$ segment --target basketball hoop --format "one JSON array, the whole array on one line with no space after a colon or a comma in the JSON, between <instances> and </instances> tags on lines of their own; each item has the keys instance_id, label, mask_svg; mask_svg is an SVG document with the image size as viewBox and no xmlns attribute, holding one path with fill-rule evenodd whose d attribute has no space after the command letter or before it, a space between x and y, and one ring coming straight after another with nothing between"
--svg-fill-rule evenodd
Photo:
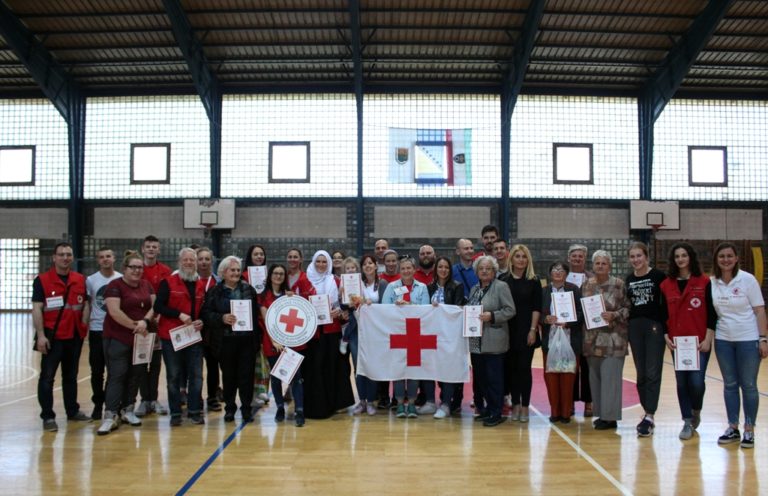
<instances>
[{"instance_id":1,"label":"basketball hoop","mask_svg":"<svg viewBox=\"0 0 768 496\"><path fill-rule=\"evenodd\" d=\"M208 240L211 236L212 231L213 227L216 224L212 223L201 223L202 228L203 226L204 232L204 238Z\"/></svg>"}]
</instances>

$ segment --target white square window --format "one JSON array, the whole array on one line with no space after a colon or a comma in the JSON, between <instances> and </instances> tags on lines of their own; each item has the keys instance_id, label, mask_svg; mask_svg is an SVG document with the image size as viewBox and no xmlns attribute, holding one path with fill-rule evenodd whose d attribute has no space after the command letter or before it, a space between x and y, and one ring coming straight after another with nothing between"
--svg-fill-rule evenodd
<instances>
[{"instance_id":1,"label":"white square window","mask_svg":"<svg viewBox=\"0 0 768 496\"><path fill-rule=\"evenodd\" d=\"M310 142L269 142L269 183L310 183Z\"/></svg>"},{"instance_id":2,"label":"white square window","mask_svg":"<svg viewBox=\"0 0 768 496\"><path fill-rule=\"evenodd\" d=\"M593 184L593 158L592 154L593 150L592 144L553 143L553 167L554 173L553 184Z\"/></svg>"},{"instance_id":3,"label":"white square window","mask_svg":"<svg viewBox=\"0 0 768 496\"><path fill-rule=\"evenodd\" d=\"M726 147L688 146L689 170L689 186L727 186L727 151Z\"/></svg>"},{"instance_id":4,"label":"white square window","mask_svg":"<svg viewBox=\"0 0 768 496\"><path fill-rule=\"evenodd\" d=\"M147 144L131 144L131 184L170 184L170 143L149 143Z\"/></svg>"},{"instance_id":5,"label":"white square window","mask_svg":"<svg viewBox=\"0 0 768 496\"><path fill-rule=\"evenodd\" d=\"M35 179L35 146L0 146L0 185L34 185Z\"/></svg>"}]
</instances>

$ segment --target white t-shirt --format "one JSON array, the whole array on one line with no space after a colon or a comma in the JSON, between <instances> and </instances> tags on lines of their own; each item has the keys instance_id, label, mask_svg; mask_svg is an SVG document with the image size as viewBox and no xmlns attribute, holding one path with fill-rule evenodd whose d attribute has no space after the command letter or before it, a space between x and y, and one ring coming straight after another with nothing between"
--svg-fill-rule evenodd
<instances>
[{"instance_id":1,"label":"white t-shirt","mask_svg":"<svg viewBox=\"0 0 768 496\"><path fill-rule=\"evenodd\" d=\"M106 314L106 309L103 296L106 287L109 282L115 279L122 277L122 273L115 271L111 278L104 277L100 271L89 276L86 280L87 291L91 305L89 329L93 331L102 331L104 321Z\"/></svg>"},{"instance_id":2,"label":"white t-shirt","mask_svg":"<svg viewBox=\"0 0 768 496\"><path fill-rule=\"evenodd\" d=\"M764 300L758 282L752 274L739 269L736 276L727 284L723 281L712 276L711 281L713 303L718 316L715 338L720 340L731 341L758 341L759 333L757 319L754 312L753 307L764 306Z\"/></svg>"},{"instance_id":3,"label":"white t-shirt","mask_svg":"<svg viewBox=\"0 0 768 496\"><path fill-rule=\"evenodd\" d=\"M375 284L367 285L363 282L364 290L363 290L365 298L371 300L372 303L379 303L379 294L377 289L374 289Z\"/></svg>"}]
</instances>

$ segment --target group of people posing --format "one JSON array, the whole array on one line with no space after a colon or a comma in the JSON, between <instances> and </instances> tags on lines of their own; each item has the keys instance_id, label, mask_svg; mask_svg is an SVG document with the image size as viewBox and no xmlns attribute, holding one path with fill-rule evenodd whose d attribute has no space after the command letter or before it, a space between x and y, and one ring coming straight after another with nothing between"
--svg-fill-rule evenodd
<instances>
[{"instance_id":1,"label":"group of people posing","mask_svg":"<svg viewBox=\"0 0 768 496\"><path fill-rule=\"evenodd\" d=\"M359 259L319 249L304 270L302 251L290 248L283 263L267 264L266 249L258 244L250 247L242 260L232 255L222 258L214 275L212 250L202 246L180 250L176 272L157 261L161 242L151 235L144 239L140 253L127 252L118 273L112 249L98 249L99 271L87 278L71 270L73 248L65 242L55 246L52 269L35 279L32 299L37 351L43 353L38 391L44 430L57 430L52 395L54 374L61 363L65 409L69 420L102 420L98 434L109 434L123 422L140 426L142 415L170 412L170 425L181 425L184 402L190 423L204 424L203 361L207 365L207 411L219 411L224 400L224 421L234 421L239 406L242 421L249 422L267 398L266 389L270 382L278 423L286 419L286 402L293 396L295 424L303 427L306 418L326 418L340 411L373 415L380 409L393 409L400 419L429 414L438 419L461 413L464 385L442 383L437 397L435 381L399 380L389 384L354 375L359 400L356 404L350 377L359 355L356 307L368 304L481 305L482 337L469 338L475 420L491 428L509 419L527 423L533 382L532 365L535 349L541 347L552 422L569 423L580 400L597 430L615 429L622 414L622 377L625 357L632 348L643 415L636 428L640 437L652 436L659 399L665 347L676 353L677 339L696 337L698 370L676 370L677 392L683 424L679 439L691 439L701 420L707 364L713 345L723 377L728 426L718 443L740 442L743 448L752 448L759 395L756 382L760 360L768 355L768 328L760 286L754 276L740 269L736 246L725 242L715 249L713 276L703 275L695 250L685 242L672 246L666 274L650 266L647 245L633 242L627 252L632 271L623 279L612 274L612 255L602 249L592 253L590 271L586 246L570 245L566 259L550 263L545 284L535 273L532 254L524 244L507 245L495 226L484 226L481 235L483 250L477 254L470 239L457 240L455 263L424 244L415 258L395 252L384 239L376 241L373 253ZM332 304L330 324L319 325L313 340L294 349L305 358L284 395L281 380L268 376L283 348L262 329L267 310L279 297L295 295L305 297L327 294ZM94 408L90 416L79 410L76 381L80 350L88 335ZM156 333L156 346L149 364L132 365L134 336ZM251 300L253 331L233 331L237 318L230 309L232 300ZM344 273L360 273L364 292L349 305L342 304L344 290L340 277ZM175 350L169 331L185 325L201 332L203 341ZM580 300L600 294L604 306L599 327L585 321ZM576 317L565 321L555 310L555 293L572 292ZM161 358L165 364L169 412L156 399ZM265 283L249 283L248 266L267 266ZM571 357L564 369L553 365L547 354ZM744 434L739 431L740 405L744 405Z\"/></svg>"}]
</instances>

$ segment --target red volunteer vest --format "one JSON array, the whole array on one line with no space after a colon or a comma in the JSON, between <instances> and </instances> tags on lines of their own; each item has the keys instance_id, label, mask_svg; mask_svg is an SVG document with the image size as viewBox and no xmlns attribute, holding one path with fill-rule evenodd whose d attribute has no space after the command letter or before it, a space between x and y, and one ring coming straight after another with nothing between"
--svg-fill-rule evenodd
<instances>
[{"instance_id":1,"label":"red volunteer vest","mask_svg":"<svg viewBox=\"0 0 768 496\"><path fill-rule=\"evenodd\" d=\"M204 286L204 281L197 280L195 288L195 303L194 314L192 311L192 302L187 288L184 281L177 274L169 276L165 280L169 287L169 299L166 305L169 307L191 316L192 320L197 320L199 317L205 293ZM158 333L161 339L169 340L170 336L169 331L184 324L177 318L172 318L161 315L158 327Z\"/></svg>"},{"instance_id":2,"label":"red volunteer vest","mask_svg":"<svg viewBox=\"0 0 768 496\"><path fill-rule=\"evenodd\" d=\"M39 275L44 294L43 323L45 328L54 329L61 307L57 306L49 307L50 298L58 296L63 297L68 285L69 290L60 321L54 338L61 340L75 338L74 332L76 328L81 339L87 335L87 326L82 323L83 307L87 297L85 278L82 274L70 270L66 286L54 269L50 270Z\"/></svg>"},{"instance_id":3,"label":"red volunteer vest","mask_svg":"<svg viewBox=\"0 0 768 496\"><path fill-rule=\"evenodd\" d=\"M710 279L706 275L690 277L682 294L679 290L677 280L668 277L661 283L660 288L667 302L668 312L667 328L670 338L677 336L698 336L700 341L706 337L707 321L706 296L706 287Z\"/></svg>"}]
</instances>

